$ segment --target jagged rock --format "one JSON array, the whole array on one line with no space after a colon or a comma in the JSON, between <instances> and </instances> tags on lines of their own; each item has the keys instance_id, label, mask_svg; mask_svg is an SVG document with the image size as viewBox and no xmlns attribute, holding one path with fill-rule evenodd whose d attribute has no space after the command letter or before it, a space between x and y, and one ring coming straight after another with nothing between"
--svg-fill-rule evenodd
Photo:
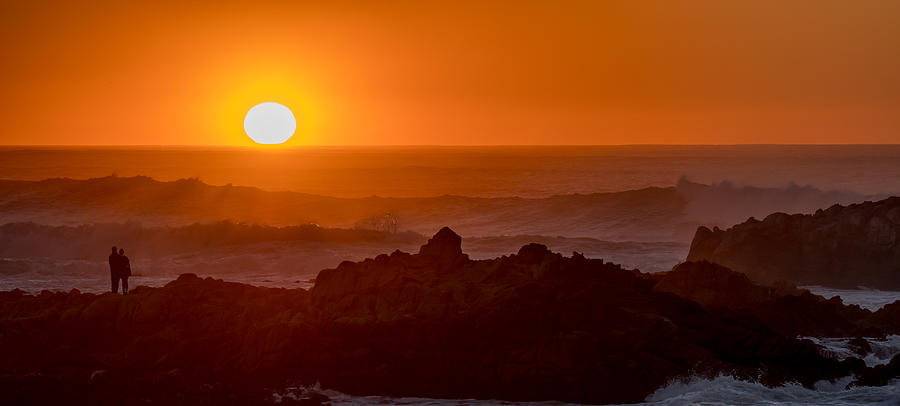
<instances>
[{"instance_id":1,"label":"jagged rock","mask_svg":"<svg viewBox=\"0 0 900 406\"><path fill-rule=\"evenodd\" d=\"M462 241L461 237L454 232L448 227L443 227L420 248L419 254L427 256L447 257L454 258L462 255L461 245Z\"/></svg>"},{"instance_id":2,"label":"jagged rock","mask_svg":"<svg viewBox=\"0 0 900 406\"><path fill-rule=\"evenodd\" d=\"M468 256L462 253L461 244L463 239L448 227L443 227L419 249L419 255L429 258L436 258L438 264L441 269L448 269L462 262L468 261Z\"/></svg>"},{"instance_id":3,"label":"jagged rock","mask_svg":"<svg viewBox=\"0 0 900 406\"><path fill-rule=\"evenodd\" d=\"M867 340L858 336L848 341L848 346L856 355L860 357L864 357L872 352L871 346Z\"/></svg>"},{"instance_id":4,"label":"jagged rock","mask_svg":"<svg viewBox=\"0 0 900 406\"><path fill-rule=\"evenodd\" d=\"M858 374L857 379L852 382L849 386L882 386L886 385L891 381L900 377L900 354L893 356L890 362L884 365L879 365L862 371Z\"/></svg>"},{"instance_id":5,"label":"jagged rock","mask_svg":"<svg viewBox=\"0 0 900 406\"><path fill-rule=\"evenodd\" d=\"M746 292L739 310L718 298L698 297L713 309L676 294L692 295L673 278L657 290L655 277L583 256L564 257L538 244L526 245L515 255L473 262L459 251L460 238L448 228L439 232L418 254L395 252L321 271L312 290L256 287L186 274L160 288L137 287L127 296L107 294L48 293L35 296L0 291L0 398L14 402L67 403L255 404L272 398L270 388L284 388L287 382L320 385L352 394L524 400L558 400L597 403L638 402L673 378L699 374L711 376L727 373L775 385L791 381L810 386L817 381L863 372L864 366L857 358L841 362L822 356L817 345L780 332L758 316L793 308L791 317L809 317L827 325L833 312L817 316L803 312L822 312L822 306L790 294L761 301L753 288L729 273L721 288ZM712 271L679 269L662 279L690 275L700 284L725 271L714 267ZM110 371L109 379L85 386L94 370ZM825 307L846 308L838 302L825 302Z\"/></svg>"},{"instance_id":6,"label":"jagged rock","mask_svg":"<svg viewBox=\"0 0 900 406\"><path fill-rule=\"evenodd\" d=\"M827 336L879 335L889 326L885 323L870 321L873 313L858 306L844 306L840 300L829 300L789 285L769 286L754 283L746 275L731 270L723 266L705 261L680 263L669 272L653 275L658 281L654 287L654 291L669 292L694 301L712 311L739 311L753 315L769 327L786 335Z\"/></svg>"},{"instance_id":7,"label":"jagged rock","mask_svg":"<svg viewBox=\"0 0 900 406\"><path fill-rule=\"evenodd\" d=\"M520 248L515 257L521 262L526 263L540 263L547 254L552 254L546 246L542 244L530 243Z\"/></svg>"},{"instance_id":8,"label":"jagged rock","mask_svg":"<svg viewBox=\"0 0 900 406\"><path fill-rule=\"evenodd\" d=\"M768 300L790 293L800 293L755 284L745 275L731 270L721 265L704 261L697 262L685 262L674 267L672 271L653 276L660 278L653 290L673 293L692 300L708 308L716 308L741 309L750 308Z\"/></svg>"},{"instance_id":9,"label":"jagged rock","mask_svg":"<svg viewBox=\"0 0 900 406\"><path fill-rule=\"evenodd\" d=\"M873 314L872 318L875 323L882 326L886 329L892 331L900 331L900 299L894 302L884 306Z\"/></svg>"},{"instance_id":10,"label":"jagged rock","mask_svg":"<svg viewBox=\"0 0 900 406\"><path fill-rule=\"evenodd\" d=\"M718 263L745 274L754 280L769 282L784 279L800 285L812 284L854 289L859 285L886 290L900 290L900 197L892 197L876 202L867 202L845 206L835 205L812 215L773 213L760 222L752 219L726 230L712 230L700 226L695 234L687 261L707 260Z\"/></svg>"}]
</instances>

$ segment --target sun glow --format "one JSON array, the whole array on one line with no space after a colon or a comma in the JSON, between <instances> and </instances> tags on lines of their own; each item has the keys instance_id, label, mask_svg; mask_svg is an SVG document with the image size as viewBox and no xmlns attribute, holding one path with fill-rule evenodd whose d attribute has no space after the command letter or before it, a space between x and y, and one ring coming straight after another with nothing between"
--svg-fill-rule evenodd
<instances>
[{"instance_id":1,"label":"sun glow","mask_svg":"<svg viewBox=\"0 0 900 406\"><path fill-rule=\"evenodd\" d=\"M213 125L212 132L218 137L211 144L255 147L260 148L276 148L323 143L323 131L328 114L329 98L325 96L322 76L311 72L286 67L294 64L269 62L265 67L248 67L232 61L221 65L231 67L210 75L201 94L208 94L210 98L206 103L208 122ZM262 131L261 123L252 120L255 124L248 122L250 112L261 105L280 104L288 113L278 127L285 129L293 127L291 134L268 137L264 135L259 138L251 131ZM251 124L256 130L249 129L246 124Z\"/></svg>"}]
</instances>

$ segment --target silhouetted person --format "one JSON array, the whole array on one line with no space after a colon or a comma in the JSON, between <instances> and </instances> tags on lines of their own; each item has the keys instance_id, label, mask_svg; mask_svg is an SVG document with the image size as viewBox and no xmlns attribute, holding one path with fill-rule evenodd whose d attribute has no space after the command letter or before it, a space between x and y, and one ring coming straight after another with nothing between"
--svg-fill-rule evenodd
<instances>
[{"instance_id":1,"label":"silhouetted person","mask_svg":"<svg viewBox=\"0 0 900 406\"><path fill-rule=\"evenodd\" d=\"M119 267L119 277L121 278L123 291L123 295L128 295L128 279L131 275L130 261L128 257L124 255L124 249L119 249L118 255Z\"/></svg>"},{"instance_id":2,"label":"silhouetted person","mask_svg":"<svg viewBox=\"0 0 900 406\"><path fill-rule=\"evenodd\" d=\"M109 256L109 261L111 284L111 290L113 293L117 293L119 284L120 274L120 265L119 254L117 251L117 247L113 245L111 254Z\"/></svg>"}]
</instances>

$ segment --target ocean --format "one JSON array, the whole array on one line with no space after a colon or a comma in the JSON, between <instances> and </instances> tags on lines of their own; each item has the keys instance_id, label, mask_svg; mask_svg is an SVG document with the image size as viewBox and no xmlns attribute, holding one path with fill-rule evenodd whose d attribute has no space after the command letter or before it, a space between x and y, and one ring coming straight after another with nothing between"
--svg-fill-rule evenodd
<instances>
[{"instance_id":1,"label":"ocean","mask_svg":"<svg viewBox=\"0 0 900 406\"><path fill-rule=\"evenodd\" d=\"M107 289L106 255L111 244L125 247L135 269L131 285L161 286L184 272L270 287L310 287L318 270L396 250L413 251L442 226L448 225L463 237L463 250L476 260L514 253L521 245L536 241L566 255L578 252L648 272L666 271L686 257L694 230L700 225L727 227L753 216L762 218L772 212L807 213L838 203L845 204L900 194L900 146L839 145L831 146L757 146L408 147L314 147L279 150L197 147L1 147L0 156L0 290L71 290L99 293ZM900 381L884 387L846 389L847 382L822 382L813 390L794 385L772 388L727 377L687 379L660 388L644 403L653 405L814 404L841 405L900 404ZM313 223L320 227L365 230L388 218L397 226L398 236L318 240L283 236L299 225ZM524 403L474 400L363 397L322 390L337 405L399 404L416 405L557 405L553 402ZM873 310L900 298L900 292L806 286L811 292ZM884 362L900 350L896 337L889 337L869 362ZM842 339L833 338L820 343L838 356L846 353ZM295 396L316 388L293 388L278 396Z\"/></svg>"},{"instance_id":2,"label":"ocean","mask_svg":"<svg viewBox=\"0 0 900 406\"><path fill-rule=\"evenodd\" d=\"M165 181L194 177L213 185L227 184L253 186L272 191L291 191L337 197L429 197L447 195L478 197L546 197L554 195L612 192L656 186L673 186L682 175L697 183L712 184L723 182L761 187L784 187L791 184L812 186L821 189L871 195L900 193L900 145L832 145L810 146L753 145L747 146L532 146L510 147L314 147L279 150L257 150L241 148L175 147L0 147L0 179L37 180L58 177L82 179L116 174L122 177L142 175Z\"/></svg>"}]
</instances>

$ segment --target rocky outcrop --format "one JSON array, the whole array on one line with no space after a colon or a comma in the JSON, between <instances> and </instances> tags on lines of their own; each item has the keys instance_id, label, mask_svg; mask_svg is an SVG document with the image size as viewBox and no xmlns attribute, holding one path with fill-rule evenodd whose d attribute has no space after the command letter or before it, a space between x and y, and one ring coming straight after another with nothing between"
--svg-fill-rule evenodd
<instances>
[{"instance_id":1,"label":"rocky outcrop","mask_svg":"<svg viewBox=\"0 0 900 406\"><path fill-rule=\"evenodd\" d=\"M874 323L890 331L900 331L900 299L894 302L886 305L873 314L873 318Z\"/></svg>"},{"instance_id":2,"label":"rocky outcrop","mask_svg":"<svg viewBox=\"0 0 900 406\"><path fill-rule=\"evenodd\" d=\"M686 262L675 266L672 271L654 274L653 277L658 280L653 290L670 292L694 301L708 308L746 309L787 294L797 294L802 293L793 286L784 285L777 287L754 284L746 275L731 270L721 265L704 261L697 262Z\"/></svg>"},{"instance_id":3,"label":"rocky outcrop","mask_svg":"<svg viewBox=\"0 0 900 406\"><path fill-rule=\"evenodd\" d=\"M827 299L787 284L771 286L756 284L745 275L731 270L723 266L705 261L680 263L672 271L653 275L658 281L654 287L655 291L670 292L700 304L709 311L716 313L738 312L751 315L771 329L788 336L846 337L851 336L880 336L886 331L900 331L889 322L893 317L871 312L856 305L844 306L839 297Z\"/></svg>"},{"instance_id":4,"label":"rocky outcrop","mask_svg":"<svg viewBox=\"0 0 900 406\"><path fill-rule=\"evenodd\" d=\"M872 368L862 370L859 376L849 386L882 386L886 385L891 381L896 379L900 374L900 354L893 357L886 365L878 365Z\"/></svg>"},{"instance_id":5,"label":"rocky outcrop","mask_svg":"<svg viewBox=\"0 0 900 406\"><path fill-rule=\"evenodd\" d=\"M692 261L706 260L718 263L748 275L752 279L765 282L785 280L798 284L814 284L845 288L861 286L889 290L900 290L900 197L892 197L884 200L844 206L836 205L811 215L775 213L760 221L752 218L727 230L700 228L696 231L687 260Z\"/></svg>"},{"instance_id":6,"label":"rocky outcrop","mask_svg":"<svg viewBox=\"0 0 900 406\"><path fill-rule=\"evenodd\" d=\"M595 403L637 402L675 377L726 373L774 385L789 381L811 386L814 382L868 371L860 359L839 361L826 357L813 342L798 340L760 317L807 302L794 291L759 287L731 272L709 264L685 265L660 278L576 254L567 258L539 244L524 245L516 254L488 260L471 261L461 252L459 236L444 228L415 254L396 252L322 271L312 289L270 289L184 275L162 288L137 287L129 296L45 292L33 297L18 291L0 293L0 398L16 403L85 403L244 404L265 403L278 388L318 382L324 387L356 394L526 400L554 399ZM734 301L700 294L678 278L686 278L733 293ZM803 305L790 317L810 317L821 308ZM831 312L816 316L821 323L843 323Z\"/></svg>"},{"instance_id":7,"label":"rocky outcrop","mask_svg":"<svg viewBox=\"0 0 900 406\"><path fill-rule=\"evenodd\" d=\"M282 357L290 357L305 340L294 337L309 337L299 331L308 331L308 293L303 290L270 289L201 278L187 273L162 288L137 287L129 295L47 292L32 296L16 291L0 293L0 398L11 404L133 404L150 402L160 404L258 404L264 401L266 393L260 389L267 384L281 381L285 373Z\"/></svg>"}]
</instances>

